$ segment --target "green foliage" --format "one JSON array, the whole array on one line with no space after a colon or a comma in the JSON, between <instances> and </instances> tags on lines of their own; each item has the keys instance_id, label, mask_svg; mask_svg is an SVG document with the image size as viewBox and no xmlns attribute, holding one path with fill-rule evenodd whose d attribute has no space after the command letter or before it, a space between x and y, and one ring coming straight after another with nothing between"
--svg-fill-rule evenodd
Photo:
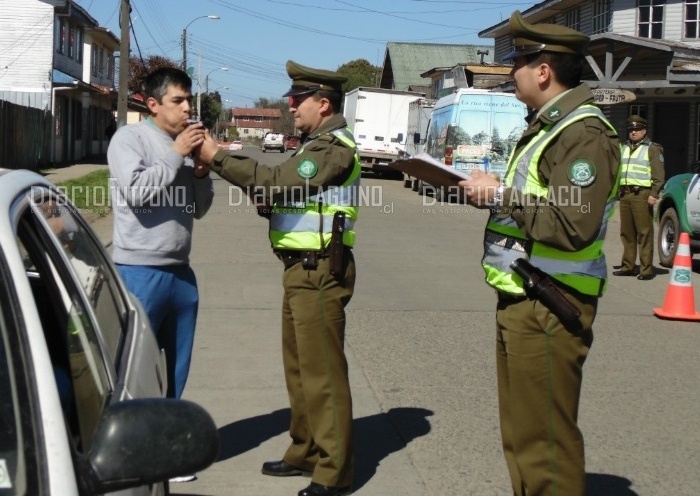
<instances>
[{"instance_id":1,"label":"green foliage","mask_svg":"<svg viewBox=\"0 0 700 496\"><path fill-rule=\"evenodd\" d=\"M347 92L359 87L378 87L381 73L381 68L373 65L365 59L356 59L340 66L336 71L346 76L349 80L343 86L343 91Z\"/></svg>"},{"instance_id":2,"label":"green foliage","mask_svg":"<svg viewBox=\"0 0 700 496\"><path fill-rule=\"evenodd\" d=\"M204 93L201 97L201 102L202 110L200 114L201 119L207 129L214 129L222 110L221 98L218 92L214 93Z\"/></svg>"},{"instance_id":3,"label":"green foliage","mask_svg":"<svg viewBox=\"0 0 700 496\"><path fill-rule=\"evenodd\" d=\"M95 171L79 178L58 183L57 185L61 191L65 193L69 200L80 210L83 215L89 214L93 216L105 217L109 211L109 172L107 168Z\"/></svg>"}]
</instances>

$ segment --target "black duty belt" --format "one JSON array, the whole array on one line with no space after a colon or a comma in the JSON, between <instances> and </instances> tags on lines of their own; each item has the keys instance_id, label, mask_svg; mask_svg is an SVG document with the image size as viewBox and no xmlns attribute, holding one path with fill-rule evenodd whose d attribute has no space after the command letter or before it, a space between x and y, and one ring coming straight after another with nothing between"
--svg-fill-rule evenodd
<instances>
[{"instance_id":1,"label":"black duty belt","mask_svg":"<svg viewBox=\"0 0 700 496\"><path fill-rule=\"evenodd\" d=\"M526 295L519 295L502 292L497 290L498 301L502 303L516 303L524 301L528 299Z\"/></svg>"},{"instance_id":2,"label":"black duty belt","mask_svg":"<svg viewBox=\"0 0 700 496\"><path fill-rule=\"evenodd\" d=\"M619 186L619 191L620 195L633 194L638 194L640 191L652 189L649 187L633 186L623 185Z\"/></svg>"},{"instance_id":3,"label":"black duty belt","mask_svg":"<svg viewBox=\"0 0 700 496\"><path fill-rule=\"evenodd\" d=\"M324 250L321 251L317 250L289 250L281 249L279 250L274 250L275 255L281 260L286 268L288 268L298 263L307 264L312 263L316 260L328 258L330 254Z\"/></svg>"}]
</instances>

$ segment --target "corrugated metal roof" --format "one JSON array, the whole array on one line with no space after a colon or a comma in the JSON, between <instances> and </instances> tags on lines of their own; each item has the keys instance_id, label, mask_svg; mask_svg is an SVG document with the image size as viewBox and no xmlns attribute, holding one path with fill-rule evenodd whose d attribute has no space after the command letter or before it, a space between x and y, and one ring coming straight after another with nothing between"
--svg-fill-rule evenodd
<instances>
[{"instance_id":1,"label":"corrugated metal roof","mask_svg":"<svg viewBox=\"0 0 700 496\"><path fill-rule=\"evenodd\" d=\"M452 67L458 64L473 63L480 63L483 56L476 51L489 51L483 57L483 62L493 62L494 52L494 45L476 45L388 42L385 54L384 66L380 87L406 91L409 87L424 86L430 86L432 80L419 76L425 72L436 67Z\"/></svg>"}]
</instances>

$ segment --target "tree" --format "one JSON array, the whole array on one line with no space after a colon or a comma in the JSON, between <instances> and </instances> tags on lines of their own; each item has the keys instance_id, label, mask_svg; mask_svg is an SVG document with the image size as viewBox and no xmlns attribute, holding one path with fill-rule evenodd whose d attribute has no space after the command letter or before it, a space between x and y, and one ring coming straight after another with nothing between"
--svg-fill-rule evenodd
<instances>
[{"instance_id":1,"label":"tree","mask_svg":"<svg viewBox=\"0 0 700 496\"><path fill-rule=\"evenodd\" d=\"M221 98L220 93L216 92L214 93L203 93L201 96L201 104L202 108L200 114L200 118L207 129L213 129L218 121L222 110Z\"/></svg>"},{"instance_id":2,"label":"tree","mask_svg":"<svg viewBox=\"0 0 700 496\"><path fill-rule=\"evenodd\" d=\"M180 65L176 62L165 57L155 55L143 60L136 57L130 57L129 62L129 70L128 89L130 93L141 92L141 82L146 75L155 70L164 67L168 67L179 68Z\"/></svg>"},{"instance_id":3,"label":"tree","mask_svg":"<svg viewBox=\"0 0 700 496\"><path fill-rule=\"evenodd\" d=\"M381 68L374 66L365 59L356 59L340 66L336 71L348 77L347 82L343 84L343 91L347 92L361 86L366 87L377 87L379 83Z\"/></svg>"}]
</instances>

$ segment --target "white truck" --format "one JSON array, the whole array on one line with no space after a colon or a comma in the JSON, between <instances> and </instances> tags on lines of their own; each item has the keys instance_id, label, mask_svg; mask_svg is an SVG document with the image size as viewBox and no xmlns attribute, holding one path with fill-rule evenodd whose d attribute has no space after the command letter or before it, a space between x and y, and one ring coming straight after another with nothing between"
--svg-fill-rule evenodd
<instances>
[{"instance_id":1,"label":"white truck","mask_svg":"<svg viewBox=\"0 0 700 496\"><path fill-rule=\"evenodd\" d=\"M428 126L433 109L435 105L435 100L421 98L409 103L407 130L407 139L405 149L406 156L414 156L424 151ZM418 191L419 185L419 181L415 178L405 173L403 175L405 187L411 187L414 191Z\"/></svg>"},{"instance_id":2,"label":"white truck","mask_svg":"<svg viewBox=\"0 0 700 496\"><path fill-rule=\"evenodd\" d=\"M269 132L265 134L261 143L261 149L263 153L269 150L277 150L283 154L286 150L285 139L285 135L282 133Z\"/></svg>"},{"instance_id":3,"label":"white truck","mask_svg":"<svg viewBox=\"0 0 700 496\"><path fill-rule=\"evenodd\" d=\"M439 99L433 109L425 140L425 150L430 156L446 165L467 173L472 170L477 169L503 177L506 171L508 158L526 127L527 108L513 93L493 92L484 89L462 88ZM460 191L448 192L437 190L435 194L442 199L446 194L450 196L457 195ZM419 184L418 190L422 193L426 184Z\"/></svg>"},{"instance_id":4,"label":"white truck","mask_svg":"<svg viewBox=\"0 0 700 496\"><path fill-rule=\"evenodd\" d=\"M369 87L359 87L346 93L344 104L344 116L354 135L362 165L363 171L370 171L384 175L396 175L397 171L389 167L389 163L399 158L399 151L405 151L409 108L410 102L426 97L424 93L417 92L401 91Z\"/></svg>"}]
</instances>

